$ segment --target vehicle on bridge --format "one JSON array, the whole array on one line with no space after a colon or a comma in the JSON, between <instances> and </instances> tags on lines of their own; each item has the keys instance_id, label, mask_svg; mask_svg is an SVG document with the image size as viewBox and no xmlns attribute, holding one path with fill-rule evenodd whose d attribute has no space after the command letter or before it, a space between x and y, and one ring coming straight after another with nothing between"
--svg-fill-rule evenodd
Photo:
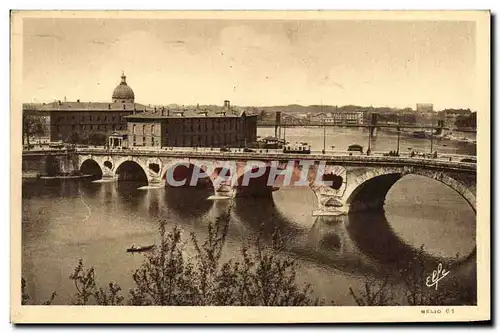
<instances>
[{"instance_id":1,"label":"vehicle on bridge","mask_svg":"<svg viewBox=\"0 0 500 333\"><path fill-rule=\"evenodd\" d=\"M54 148L58 149L65 148L65 144L61 142L53 142L49 143L49 148Z\"/></svg>"},{"instance_id":2,"label":"vehicle on bridge","mask_svg":"<svg viewBox=\"0 0 500 333\"><path fill-rule=\"evenodd\" d=\"M362 146L358 144L352 144L354 145L350 145L347 150L349 152L358 152L363 153L363 146Z\"/></svg>"},{"instance_id":3,"label":"vehicle on bridge","mask_svg":"<svg viewBox=\"0 0 500 333\"><path fill-rule=\"evenodd\" d=\"M285 145L285 141L282 139L270 136L268 136L260 139L251 147L255 148L270 149L281 149Z\"/></svg>"},{"instance_id":4,"label":"vehicle on bridge","mask_svg":"<svg viewBox=\"0 0 500 333\"><path fill-rule=\"evenodd\" d=\"M414 131L413 133L413 137L416 138L425 138L423 139L427 138L427 133L424 131Z\"/></svg>"},{"instance_id":5,"label":"vehicle on bridge","mask_svg":"<svg viewBox=\"0 0 500 333\"><path fill-rule=\"evenodd\" d=\"M301 143L297 143L290 145L285 145L283 148L283 153L289 153L306 154L310 154L311 152L311 146L307 144L309 143L303 142L299 142Z\"/></svg>"}]
</instances>

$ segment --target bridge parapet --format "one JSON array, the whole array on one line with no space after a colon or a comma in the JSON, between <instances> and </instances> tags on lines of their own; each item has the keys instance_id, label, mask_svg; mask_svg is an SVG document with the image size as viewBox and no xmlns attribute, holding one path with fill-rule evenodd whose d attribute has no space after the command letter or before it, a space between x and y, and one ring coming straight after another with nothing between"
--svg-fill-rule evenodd
<instances>
[{"instance_id":1,"label":"bridge parapet","mask_svg":"<svg viewBox=\"0 0 500 333\"><path fill-rule=\"evenodd\" d=\"M428 158L410 157L377 156L367 155L347 155L309 154L269 153L249 152L251 153L233 152L199 151L166 151L120 150L111 151L103 150L91 150L87 149L76 149L77 154L88 154L118 156L164 157L191 159L230 160L245 161L249 160L270 161L309 160L322 161L346 165L364 165L369 164L399 166L403 165L410 166L424 166L430 168L434 168L455 169L461 171L476 171L476 164L461 162Z\"/></svg>"},{"instance_id":2,"label":"bridge parapet","mask_svg":"<svg viewBox=\"0 0 500 333\"><path fill-rule=\"evenodd\" d=\"M213 185L215 198L232 198L236 196L242 177L249 172L247 161L261 162L268 168L278 167L278 174L291 162L307 161L308 169L306 183L317 196L315 215L339 215L357 211L373 209L378 210L383 209L386 194L394 183L406 174L414 174L434 179L452 188L464 198L475 211L476 207L476 164L433 159L410 157L338 155L317 154L251 153L203 151L149 151L133 150L113 151L93 149L77 149L76 151L63 153L77 158L79 168L88 159L94 160L100 166L104 178L117 179L118 168L125 162L132 162L138 164L146 176L148 183L155 186L165 186L166 171L178 164L188 164L200 167L204 166ZM258 193L270 193L282 186L296 186L292 185L266 185L266 182L256 182L268 188L264 191L254 191ZM231 169L230 175L221 181L215 173L218 168ZM295 165L293 172L297 175L301 173L300 166ZM322 177L318 177L317 173L322 173ZM265 176L272 174L266 171Z\"/></svg>"}]
</instances>

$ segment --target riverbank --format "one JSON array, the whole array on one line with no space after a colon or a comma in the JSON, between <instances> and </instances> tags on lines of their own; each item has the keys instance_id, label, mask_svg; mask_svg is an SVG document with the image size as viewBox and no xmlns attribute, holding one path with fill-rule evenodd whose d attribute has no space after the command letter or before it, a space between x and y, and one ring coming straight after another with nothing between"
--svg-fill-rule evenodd
<instances>
[{"instance_id":1,"label":"riverbank","mask_svg":"<svg viewBox=\"0 0 500 333\"><path fill-rule=\"evenodd\" d=\"M22 174L22 179L43 179L47 180L52 179L79 179L92 177L92 175L88 174L75 174L71 175L65 174L56 175L52 176L44 175L38 172L34 171L23 171Z\"/></svg>"}]
</instances>

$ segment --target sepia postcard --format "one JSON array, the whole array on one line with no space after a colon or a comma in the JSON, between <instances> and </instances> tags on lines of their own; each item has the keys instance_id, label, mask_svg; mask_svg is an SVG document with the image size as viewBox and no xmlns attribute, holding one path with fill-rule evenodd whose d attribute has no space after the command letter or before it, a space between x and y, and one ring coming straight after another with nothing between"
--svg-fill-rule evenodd
<instances>
[{"instance_id":1,"label":"sepia postcard","mask_svg":"<svg viewBox=\"0 0 500 333\"><path fill-rule=\"evenodd\" d=\"M11 321L16 324L33 323L316 323L463 322L491 320L490 233L490 11L117 11L11 11Z\"/></svg>"}]
</instances>

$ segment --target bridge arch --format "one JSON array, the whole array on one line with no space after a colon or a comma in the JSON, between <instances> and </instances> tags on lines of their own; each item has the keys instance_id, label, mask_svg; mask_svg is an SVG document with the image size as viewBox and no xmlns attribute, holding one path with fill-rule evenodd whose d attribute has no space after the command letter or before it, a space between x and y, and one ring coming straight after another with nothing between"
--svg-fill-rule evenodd
<instances>
[{"instance_id":1,"label":"bridge arch","mask_svg":"<svg viewBox=\"0 0 500 333\"><path fill-rule=\"evenodd\" d=\"M278 188L274 186L275 179L269 180L271 173L271 166L267 165L265 167L265 171L258 176L252 176L250 175L260 173L262 166L256 165L241 173L236 180L236 195L240 197L250 196L251 197L272 197L272 192Z\"/></svg>"},{"instance_id":2,"label":"bridge arch","mask_svg":"<svg viewBox=\"0 0 500 333\"><path fill-rule=\"evenodd\" d=\"M145 181L147 184L149 180L147 170L139 162L132 160L125 160L118 162L113 172L117 177L117 181Z\"/></svg>"},{"instance_id":3,"label":"bridge arch","mask_svg":"<svg viewBox=\"0 0 500 333\"><path fill-rule=\"evenodd\" d=\"M388 168L386 169L382 168L380 169L372 169L357 177L359 179L353 183L346 192L345 197L349 212L353 212L365 210L382 210L387 194L391 188L398 180L407 175L412 174L429 178L440 182L453 190L466 200L476 214L476 195L469 187L460 180L454 178L448 175L444 172L430 170L419 168Z\"/></svg>"},{"instance_id":4,"label":"bridge arch","mask_svg":"<svg viewBox=\"0 0 500 333\"><path fill-rule=\"evenodd\" d=\"M103 175L103 171L101 167L97 161L93 159L89 158L90 159L85 159L81 164L79 168L79 171L83 174L89 174L93 176L97 176L102 177Z\"/></svg>"},{"instance_id":5,"label":"bridge arch","mask_svg":"<svg viewBox=\"0 0 500 333\"><path fill-rule=\"evenodd\" d=\"M161 171L161 179L165 181L165 187L190 187L204 188L214 190L213 180L211 176L213 169L211 164L207 163L184 160L176 160L165 164ZM202 170L208 175L197 179L193 179L195 170ZM172 176L174 182L184 182L183 186L178 186L174 183L170 185L169 177ZM192 182L197 182L192 186L191 186Z\"/></svg>"}]
</instances>

